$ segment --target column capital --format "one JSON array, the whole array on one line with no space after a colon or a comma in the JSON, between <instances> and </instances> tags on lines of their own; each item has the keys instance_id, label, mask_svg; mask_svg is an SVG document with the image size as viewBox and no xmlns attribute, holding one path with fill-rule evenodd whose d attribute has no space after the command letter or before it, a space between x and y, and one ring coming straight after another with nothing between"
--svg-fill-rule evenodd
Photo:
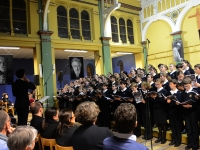
<instances>
[{"instance_id":1,"label":"column capital","mask_svg":"<svg viewBox=\"0 0 200 150\"><path fill-rule=\"evenodd\" d=\"M142 45L146 45L147 43L147 41L142 41L141 43Z\"/></svg>"},{"instance_id":2,"label":"column capital","mask_svg":"<svg viewBox=\"0 0 200 150\"><path fill-rule=\"evenodd\" d=\"M55 32L51 31L43 31L41 30L37 32L38 34L39 35L50 36Z\"/></svg>"},{"instance_id":3,"label":"column capital","mask_svg":"<svg viewBox=\"0 0 200 150\"><path fill-rule=\"evenodd\" d=\"M102 41L107 41L111 40L111 37L100 37L99 39Z\"/></svg>"},{"instance_id":4,"label":"column capital","mask_svg":"<svg viewBox=\"0 0 200 150\"><path fill-rule=\"evenodd\" d=\"M174 32L170 34L171 36L180 35L182 34L182 31L177 31L175 32Z\"/></svg>"}]
</instances>

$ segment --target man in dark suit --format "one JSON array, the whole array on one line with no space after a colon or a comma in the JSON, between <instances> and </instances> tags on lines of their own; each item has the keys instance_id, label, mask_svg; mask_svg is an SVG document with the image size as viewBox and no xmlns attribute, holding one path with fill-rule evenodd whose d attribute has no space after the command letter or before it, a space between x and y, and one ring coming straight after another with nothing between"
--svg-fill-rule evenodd
<instances>
[{"instance_id":1,"label":"man in dark suit","mask_svg":"<svg viewBox=\"0 0 200 150\"><path fill-rule=\"evenodd\" d=\"M82 68L82 64L79 58L73 58L71 62L72 69L70 70L71 78L72 79L78 79L82 77L84 77L84 73Z\"/></svg>"},{"instance_id":2,"label":"man in dark suit","mask_svg":"<svg viewBox=\"0 0 200 150\"><path fill-rule=\"evenodd\" d=\"M32 114L32 119L30 123L30 125L34 127L36 130L37 128L38 133L41 133L43 129L42 128L43 116L42 118L43 112L43 108L41 104L42 103L36 102L35 103L31 103L30 108L30 110Z\"/></svg>"},{"instance_id":3,"label":"man in dark suit","mask_svg":"<svg viewBox=\"0 0 200 150\"><path fill-rule=\"evenodd\" d=\"M95 125L97 118L98 115L100 111L98 106L93 102L88 102L88 101L80 104L77 108L75 112L75 115L78 122L82 124L79 128L76 129L72 137L72 145L74 150L102 150L103 148L103 140L108 137L113 136L113 133L107 128L103 127L99 127Z\"/></svg>"},{"instance_id":4,"label":"man in dark suit","mask_svg":"<svg viewBox=\"0 0 200 150\"><path fill-rule=\"evenodd\" d=\"M36 87L35 86L30 80L26 78L25 74L25 70L24 69L20 69L16 71L16 75L18 79L12 84L12 92L13 94L16 98L15 103L15 107L17 112L18 120L18 125L27 125L27 122L29 110L29 106L30 104L28 96L28 89L35 90Z\"/></svg>"}]
</instances>

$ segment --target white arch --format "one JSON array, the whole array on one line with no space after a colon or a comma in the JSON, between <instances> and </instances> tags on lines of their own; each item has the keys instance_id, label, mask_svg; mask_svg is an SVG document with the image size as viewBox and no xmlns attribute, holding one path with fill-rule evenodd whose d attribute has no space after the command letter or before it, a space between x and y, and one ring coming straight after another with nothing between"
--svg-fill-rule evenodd
<instances>
[{"instance_id":1,"label":"white arch","mask_svg":"<svg viewBox=\"0 0 200 150\"><path fill-rule=\"evenodd\" d=\"M149 20L149 22L147 23L142 31L142 41L146 41L146 33L150 25L155 21L152 17L154 17L153 15ZM170 26L173 32L175 31L172 29L175 29L175 24L168 18L164 16L158 16L156 19L156 21L163 20L167 22Z\"/></svg>"},{"instance_id":2,"label":"white arch","mask_svg":"<svg viewBox=\"0 0 200 150\"><path fill-rule=\"evenodd\" d=\"M178 17L175 28L175 31L181 31L181 27L183 19L188 12L190 9L191 11L191 9L193 6L191 2L189 3L188 4L182 11Z\"/></svg>"}]
</instances>

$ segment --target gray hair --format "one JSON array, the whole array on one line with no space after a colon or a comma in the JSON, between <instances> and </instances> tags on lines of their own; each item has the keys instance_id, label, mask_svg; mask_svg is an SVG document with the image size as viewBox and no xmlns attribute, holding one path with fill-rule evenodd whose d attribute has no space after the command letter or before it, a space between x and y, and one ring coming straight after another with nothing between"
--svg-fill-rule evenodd
<instances>
[{"instance_id":1,"label":"gray hair","mask_svg":"<svg viewBox=\"0 0 200 150\"><path fill-rule=\"evenodd\" d=\"M0 111L0 132L3 130L6 123L9 117L8 115L5 111L1 110Z\"/></svg>"},{"instance_id":2,"label":"gray hair","mask_svg":"<svg viewBox=\"0 0 200 150\"><path fill-rule=\"evenodd\" d=\"M24 150L27 146L32 148L33 149L34 147L32 143L34 140L34 143L37 136L37 132L38 133L36 129L31 126L18 126L9 136L7 143L9 150Z\"/></svg>"},{"instance_id":3,"label":"gray hair","mask_svg":"<svg viewBox=\"0 0 200 150\"><path fill-rule=\"evenodd\" d=\"M76 58L73 58L71 62L71 66L73 62L76 62L80 64L81 67L82 65L80 59Z\"/></svg>"}]
</instances>

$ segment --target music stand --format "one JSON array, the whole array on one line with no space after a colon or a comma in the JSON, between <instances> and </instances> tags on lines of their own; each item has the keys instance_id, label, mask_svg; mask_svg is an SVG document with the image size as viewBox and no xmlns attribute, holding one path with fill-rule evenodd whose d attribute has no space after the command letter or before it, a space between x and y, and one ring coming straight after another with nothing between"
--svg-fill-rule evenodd
<instances>
[{"instance_id":1,"label":"music stand","mask_svg":"<svg viewBox=\"0 0 200 150\"><path fill-rule=\"evenodd\" d=\"M37 101L43 104L44 102L50 98L50 96L46 96ZM48 104L48 101L47 102Z\"/></svg>"}]
</instances>

